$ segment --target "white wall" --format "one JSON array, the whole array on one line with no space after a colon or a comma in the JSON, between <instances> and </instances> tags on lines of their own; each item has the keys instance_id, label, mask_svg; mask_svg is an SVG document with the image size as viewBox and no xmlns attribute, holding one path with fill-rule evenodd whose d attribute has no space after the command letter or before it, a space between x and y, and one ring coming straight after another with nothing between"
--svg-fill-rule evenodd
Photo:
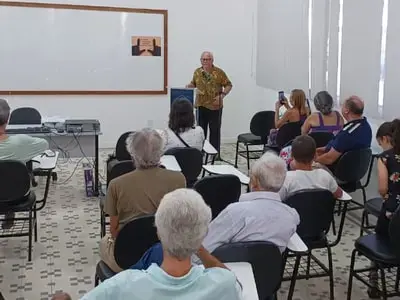
<instances>
[{"instance_id":1,"label":"white wall","mask_svg":"<svg viewBox=\"0 0 400 300\"><path fill-rule=\"evenodd\" d=\"M138 0L134 1L122 0L97 1L93 0L71 1L53 0L50 2L94 5L117 6L144 8L167 9L169 14L169 86L183 86L190 81L192 73L199 63L200 54L204 50L210 50L214 52L215 58L215 64L223 68L231 78L234 88L230 95L226 98L223 116L222 137L223 141L234 141L239 133L248 132L250 118L256 111L264 109L273 109L277 93L257 86L255 82L255 65L254 58L256 54L254 49L256 32L256 0L205 0L201 1L169 0ZM160 96L6 96L13 108L24 106L34 106L45 116L57 115L78 118L95 118L100 120L103 134L100 143L100 147L113 147L117 139L122 132L136 129L150 125L156 128L165 128L169 110L169 99L167 94Z\"/></svg>"}]
</instances>

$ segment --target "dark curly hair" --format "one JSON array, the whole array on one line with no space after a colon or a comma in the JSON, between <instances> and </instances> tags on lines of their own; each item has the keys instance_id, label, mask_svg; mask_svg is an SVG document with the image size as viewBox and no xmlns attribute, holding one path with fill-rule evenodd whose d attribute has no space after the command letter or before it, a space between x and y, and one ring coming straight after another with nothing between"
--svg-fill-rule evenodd
<instances>
[{"instance_id":1,"label":"dark curly hair","mask_svg":"<svg viewBox=\"0 0 400 300\"><path fill-rule=\"evenodd\" d=\"M195 123L194 113L193 110L193 106L191 102L185 98L183 99L178 99L173 102L170 112L169 117L169 121L168 125L171 130L177 133L181 133L185 131L189 128L193 128Z\"/></svg>"}]
</instances>

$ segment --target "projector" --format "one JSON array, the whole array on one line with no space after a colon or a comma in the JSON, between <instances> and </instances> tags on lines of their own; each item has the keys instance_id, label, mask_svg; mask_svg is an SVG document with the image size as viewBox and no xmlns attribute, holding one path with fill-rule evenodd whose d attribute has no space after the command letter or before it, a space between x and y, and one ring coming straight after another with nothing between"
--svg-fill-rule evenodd
<instances>
[{"instance_id":1,"label":"projector","mask_svg":"<svg viewBox=\"0 0 400 300\"><path fill-rule=\"evenodd\" d=\"M100 132L100 124L99 120L93 119L71 119L65 121L65 128L66 132L74 133L75 132Z\"/></svg>"}]
</instances>

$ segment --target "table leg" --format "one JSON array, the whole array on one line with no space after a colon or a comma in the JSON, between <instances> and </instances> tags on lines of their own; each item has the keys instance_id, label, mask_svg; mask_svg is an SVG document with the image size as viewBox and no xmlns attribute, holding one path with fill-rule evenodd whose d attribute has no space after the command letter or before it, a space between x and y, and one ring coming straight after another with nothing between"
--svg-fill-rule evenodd
<instances>
[{"instance_id":1,"label":"table leg","mask_svg":"<svg viewBox=\"0 0 400 300\"><path fill-rule=\"evenodd\" d=\"M99 196L99 137L96 133L95 136L95 181L94 192L94 196Z\"/></svg>"}]
</instances>

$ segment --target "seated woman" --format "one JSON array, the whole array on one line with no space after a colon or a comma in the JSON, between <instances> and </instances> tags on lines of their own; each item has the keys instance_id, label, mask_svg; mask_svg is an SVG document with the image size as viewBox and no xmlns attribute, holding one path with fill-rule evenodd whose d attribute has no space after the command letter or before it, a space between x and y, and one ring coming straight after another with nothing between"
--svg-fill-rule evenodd
<instances>
[{"instance_id":1,"label":"seated woman","mask_svg":"<svg viewBox=\"0 0 400 300\"><path fill-rule=\"evenodd\" d=\"M378 190L384 201L382 207L381 213L378 218L375 230L376 234L385 239L389 239L389 224L392 215L400 205L400 124L400 120L397 119L392 122L386 122L381 125L376 134L377 143L382 147L383 151L379 156L377 168L378 168ZM370 283L375 287L369 289L368 292L370 298L380 299L378 287L378 275L376 271L370 273Z\"/></svg>"},{"instance_id":2,"label":"seated woman","mask_svg":"<svg viewBox=\"0 0 400 300\"><path fill-rule=\"evenodd\" d=\"M287 123L296 122L304 122L309 114L309 108L306 107L306 96L303 90L298 89L294 89L291 93L290 100L290 107L286 98L282 101L278 100L275 106L275 129L270 130L269 141L269 145L276 145L276 138L278 131L278 129ZM280 119L279 112L282 106L284 106L287 110Z\"/></svg>"},{"instance_id":3,"label":"seated woman","mask_svg":"<svg viewBox=\"0 0 400 300\"><path fill-rule=\"evenodd\" d=\"M314 104L318 112L312 113L305 121L302 127L302 134L307 134L313 132L329 132L335 134L339 132L343 128L344 120L343 118L337 110L332 111L333 105L333 99L331 95L326 91L321 91L315 95L314 100Z\"/></svg>"},{"instance_id":4,"label":"seated woman","mask_svg":"<svg viewBox=\"0 0 400 300\"><path fill-rule=\"evenodd\" d=\"M305 121L302 127L302 134L308 134L312 132L329 132L335 135L343 128L344 121L343 118L337 110L332 111L333 105L333 98L329 93L325 91L321 91L315 95L314 100L314 104L318 112L312 113ZM291 145L282 149L280 153L280 157L284 159L287 164L289 165L291 161Z\"/></svg>"},{"instance_id":5,"label":"seated woman","mask_svg":"<svg viewBox=\"0 0 400 300\"><path fill-rule=\"evenodd\" d=\"M192 147L202 151L205 138L203 129L199 126L195 126L195 120L192 103L186 99L178 99L173 102L169 116L168 128L160 132L165 144L164 148L164 152L170 148L179 147Z\"/></svg>"},{"instance_id":6,"label":"seated woman","mask_svg":"<svg viewBox=\"0 0 400 300\"><path fill-rule=\"evenodd\" d=\"M207 233L209 224L211 220L211 209L205 203L200 194L193 190L187 189L178 189L164 196L155 215L155 224L162 246L164 257L161 266L153 264L146 270L126 270L105 281L80 299L85 300L92 300L112 299L116 300L135 299L158 299L225 300L233 300L240 299L240 288L234 274L202 247L203 240ZM202 261L203 266L192 266L191 260L192 254L197 254Z\"/></svg>"},{"instance_id":7,"label":"seated woman","mask_svg":"<svg viewBox=\"0 0 400 300\"><path fill-rule=\"evenodd\" d=\"M120 229L129 221L137 217L144 215L154 214L158 207L163 196L172 191L186 186L185 178L182 173L168 170L160 167L160 159L162 154L163 142L162 138L155 130L149 129L145 129L132 133L127 140L127 150L131 155L136 169L129 173L123 175L112 180L109 184L107 192L107 196L104 207L104 211L110 216L110 233L104 236L100 243L100 257L114 272L118 272L122 270L117 264L114 257L114 241Z\"/></svg>"}]
</instances>

